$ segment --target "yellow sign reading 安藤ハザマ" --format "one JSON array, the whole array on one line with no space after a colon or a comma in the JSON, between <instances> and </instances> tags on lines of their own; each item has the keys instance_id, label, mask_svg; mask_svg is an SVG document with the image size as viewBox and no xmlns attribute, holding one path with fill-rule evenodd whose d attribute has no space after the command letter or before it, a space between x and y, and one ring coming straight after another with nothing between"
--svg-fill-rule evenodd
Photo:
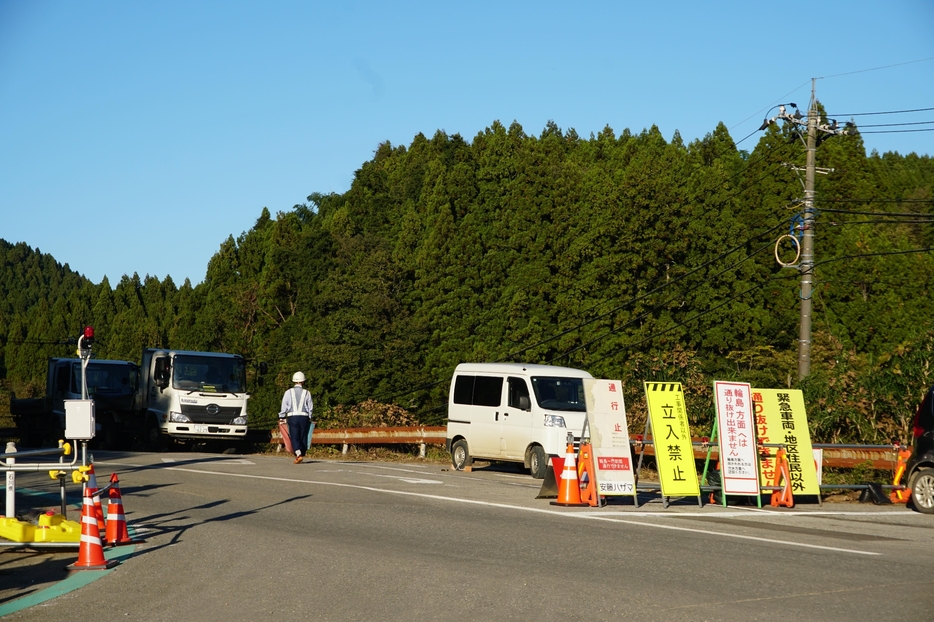
<instances>
[{"instance_id":1,"label":"yellow sign reading \u5b89\u85e4\u30cf\u30b6\u30de","mask_svg":"<svg viewBox=\"0 0 934 622\"><path fill-rule=\"evenodd\" d=\"M644 386L651 425L655 454L663 496L700 496L700 491L695 466L693 449L681 384L677 383L645 382Z\"/></svg>"},{"instance_id":2,"label":"yellow sign reading \u5b89\u85e4\u30cf\u30b6\u30de","mask_svg":"<svg viewBox=\"0 0 934 622\"><path fill-rule=\"evenodd\" d=\"M814 460L802 390L764 389L752 388L752 397L754 405L758 440L760 444L784 444L787 456L793 495L819 495L820 491ZM763 486L773 486L777 466L774 458L777 448L769 448L769 457L763 457L760 461L760 481Z\"/></svg>"}]
</instances>

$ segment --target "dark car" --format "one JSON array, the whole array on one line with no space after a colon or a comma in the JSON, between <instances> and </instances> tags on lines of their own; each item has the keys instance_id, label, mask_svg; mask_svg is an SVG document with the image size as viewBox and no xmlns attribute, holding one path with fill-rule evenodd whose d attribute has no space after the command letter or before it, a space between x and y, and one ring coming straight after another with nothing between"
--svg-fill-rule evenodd
<instances>
[{"instance_id":1,"label":"dark car","mask_svg":"<svg viewBox=\"0 0 934 622\"><path fill-rule=\"evenodd\" d=\"M913 452L906 466L905 476L911 491L911 502L917 510L923 513L934 514L934 386L927 391L918 410L913 422Z\"/></svg>"}]
</instances>

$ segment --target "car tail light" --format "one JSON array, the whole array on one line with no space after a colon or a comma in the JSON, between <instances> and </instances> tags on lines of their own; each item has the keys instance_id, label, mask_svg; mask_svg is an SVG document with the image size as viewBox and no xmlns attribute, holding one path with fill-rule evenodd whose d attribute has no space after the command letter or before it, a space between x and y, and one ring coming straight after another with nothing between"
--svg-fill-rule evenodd
<instances>
[{"instance_id":1,"label":"car tail light","mask_svg":"<svg viewBox=\"0 0 934 622\"><path fill-rule=\"evenodd\" d=\"M927 404L929 397L928 395L922 402L917 411L913 421L913 434L914 438L920 438L924 433L924 429L920 424L921 414L923 410Z\"/></svg>"}]
</instances>

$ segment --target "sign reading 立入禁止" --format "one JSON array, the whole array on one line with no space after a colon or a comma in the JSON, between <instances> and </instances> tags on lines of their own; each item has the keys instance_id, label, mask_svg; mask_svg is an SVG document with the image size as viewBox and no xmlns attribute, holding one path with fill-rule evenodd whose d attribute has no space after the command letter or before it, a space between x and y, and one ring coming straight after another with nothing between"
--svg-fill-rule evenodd
<instances>
[{"instance_id":1,"label":"sign reading \u7acb\u5165\u7981\u6b62","mask_svg":"<svg viewBox=\"0 0 934 622\"><path fill-rule=\"evenodd\" d=\"M719 456L723 493L729 495L758 495L760 491L759 486L757 453L756 448L756 430L750 384L746 383L715 381L714 387L717 415L717 423L719 447Z\"/></svg>"},{"instance_id":2,"label":"sign reading \u7acb\u5165\u7981\u6b62","mask_svg":"<svg viewBox=\"0 0 934 622\"><path fill-rule=\"evenodd\" d=\"M813 454L802 391L786 389L760 389L752 388L752 397L755 408L755 418L759 443L764 444L783 443L786 450L793 495L819 495L820 491ZM773 483L777 466L774 457L776 449L772 447L769 451L770 457L763 457L760 462L761 485L770 487Z\"/></svg>"},{"instance_id":3,"label":"sign reading \u7acb\u5165\u7981\u6b62","mask_svg":"<svg viewBox=\"0 0 934 622\"><path fill-rule=\"evenodd\" d=\"M693 449L681 383L644 382L644 386L652 431L654 450L663 496L701 496L695 465Z\"/></svg>"},{"instance_id":4,"label":"sign reading \u7acb\u5165\u7981\u6b62","mask_svg":"<svg viewBox=\"0 0 934 622\"><path fill-rule=\"evenodd\" d=\"M584 384L587 415L596 474L597 493L602 496L623 495L636 495L636 488L630 442L628 432L621 380L585 379Z\"/></svg>"}]
</instances>

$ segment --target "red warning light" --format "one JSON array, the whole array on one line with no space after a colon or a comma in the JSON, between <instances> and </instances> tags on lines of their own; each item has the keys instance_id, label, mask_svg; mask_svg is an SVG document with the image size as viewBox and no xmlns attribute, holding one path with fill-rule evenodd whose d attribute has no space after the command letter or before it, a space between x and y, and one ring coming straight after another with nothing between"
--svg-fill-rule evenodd
<instances>
[{"instance_id":1,"label":"red warning light","mask_svg":"<svg viewBox=\"0 0 934 622\"><path fill-rule=\"evenodd\" d=\"M94 337L94 331L93 327L89 326L87 326L84 330L84 335L85 339L93 339Z\"/></svg>"}]
</instances>

